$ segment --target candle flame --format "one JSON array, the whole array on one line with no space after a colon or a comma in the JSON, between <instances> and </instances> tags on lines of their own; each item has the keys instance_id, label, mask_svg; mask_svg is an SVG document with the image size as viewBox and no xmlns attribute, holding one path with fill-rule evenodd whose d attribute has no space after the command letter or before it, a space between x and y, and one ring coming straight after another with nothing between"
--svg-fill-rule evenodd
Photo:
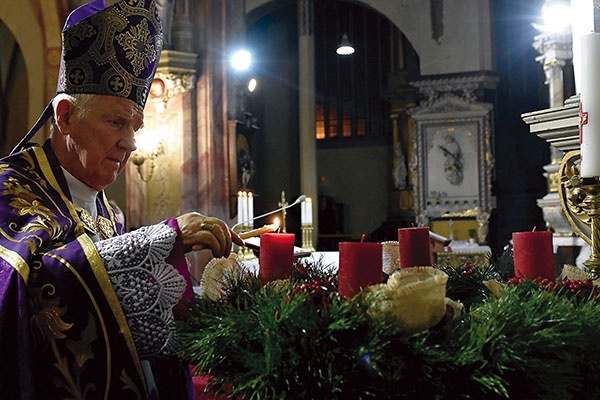
<instances>
[{"instance_id":1,"label":"candle flame","mask_svg":"<svg viewBox=\"0 0 600 400\"><path fill-rule=\"evenodd\" d=\"M279 229L280 225L279 218L276 217L274 220L273 225L275 226L275 230Z\"/></svg>"}]
</instances>

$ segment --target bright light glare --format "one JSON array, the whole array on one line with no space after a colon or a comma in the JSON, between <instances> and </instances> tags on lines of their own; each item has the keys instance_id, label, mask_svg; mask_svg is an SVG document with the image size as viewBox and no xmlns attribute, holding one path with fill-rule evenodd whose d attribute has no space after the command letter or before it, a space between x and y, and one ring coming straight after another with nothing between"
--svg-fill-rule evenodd
<instances>
[{"instance_id":1,"label":"bright light glare","mask_svg":"<svg viewBox=\"0 0 600 400\"><path fill-rule=\"evenodd\" d=\"M159 153L162 145L162 138L163 136L160 130L155 130L145 127L136 133L136 144L137 150L135 152L145 157Z\"/></svg>"},{"instance_id":2,"label":"bright light glare","mask_svg":"<svg viewBox=\"0 0 600 400\"><path fill-rule=\"evenodd\" d=\"M350 55L354 53L355 51L355 49L351 46L347 45L345 46L341 46L337 48L336 53L339 55Z\"/></svg>"},{"instance_id":3,"label":"bright light glare","mask_svg":"<svg viewBox=\"0 0 600 400\"><path fill-rule=\"evenodd\" d=\"M571 11L569 5L562 2L559 3L555 2L543 7L542 8L542 16L544 27L544 31L549 32L558 32L562 31L570 25Z\"/></svg>"},{"instance_id":4,"label":"bright light glare","mask_svg":"<svg viewBox=\"0 0 600 400\"><path fill-rule=\"evenodd\" d=\"M238 71L242 71L246 70L250 67L251 63L251 53L246 50L237 50L232 56L230 61L233 68Z\"/></svg>"},{"instance_id":5,"label":"bright light glare","mask_svg":"<svg viewBox=\"0 0 600 400\"><path fill-rule=\"evenodd\" d=\"M257 86L257 81L255 78L251 78L248 83L248 87L247 88L250 93L254 92Z\"/></svg>"}]
</instances>

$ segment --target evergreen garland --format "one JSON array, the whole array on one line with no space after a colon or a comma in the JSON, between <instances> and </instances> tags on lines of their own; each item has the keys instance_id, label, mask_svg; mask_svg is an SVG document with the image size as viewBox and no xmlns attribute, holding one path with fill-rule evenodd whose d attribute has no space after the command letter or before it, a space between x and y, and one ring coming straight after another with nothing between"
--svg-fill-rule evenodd
<instances>
[{"instance_id":1,"label":"evergreen garland","mask_svg":"<svg viewBox=\"0 0 600 400\"><path fill-rule=\"evenodd\" d=\"M371 318L367 312L371 298L367 290L349 300L340 297L336 289L336 276L317 262L313 264L299 264L292 279L261 286L256 277L248 273L230 278L223 297L217 301L200 298L190 307L188 319L179 326L181 355L202 373L211 375L210 388L242 399L413 399L599 399L600 393L600 306L591 282L569 281L554 283L510 280L498 298L485 287L485 281L499 277L492 266L479 267L470 265L440 268L449 274L446 296L465 303L465 312L457 319L450 319L427 331L407 336L389 322Z\"/></svg>"}]
</instances>

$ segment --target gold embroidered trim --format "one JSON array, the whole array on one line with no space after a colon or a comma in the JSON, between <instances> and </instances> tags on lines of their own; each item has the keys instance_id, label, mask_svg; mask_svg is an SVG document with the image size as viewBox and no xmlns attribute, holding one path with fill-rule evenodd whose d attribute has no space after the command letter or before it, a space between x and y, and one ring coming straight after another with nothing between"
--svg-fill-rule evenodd
<instances>
[{"instance_id":1,"label":"gold embroidered trim","mask_svg":"<svg viewBox=\"0 0 600 400\"><path fill-rule=\"evenodd\" d=\"M115 234L112 223L109 219L99 215L95 221L89 212L89 211L77 205L74 205L75 209L81 220L84 226L84 229L89 233L93 235L99 234L101 239L107 239L114 236Z\"/></svg>"},{"instance_id":2,"label":"gold embroidered trim","mask_svg":"<svg viewBox=\"0 0 600 400\"><path fill-rule=\"evenodd\" d=\"M95 298L94 298L89 287L74 267L66 260L60 256L51 252L47 252L45 255L53 258L65 265L76 278L84 289L90 301L93 305L104 336L104 340L107 350L107 354L106 389L105 399L111 384L111 372L110 343L108 339L108 334L105 322ZM88 235L80 235L78 238L84 237L89 239ZM84 250L86 257L90 257L84 248ZM78 240L82 246L83 248L83 245L80 240Z\"/></svg>"},{"instance_id":3,"label":"gold embroidered trim","mask_svg":"<svg viewBox=\"0 0 600 400\"><path fill-rule=\"evenodd\" d=\"M96 223L93 219L90 213L85 209L76 205L75 206L76 211L84 226L84 229L89 233L95 236L98 232L97 231Z\"/></svg>"},{"instance_id":4,"label":"gold embroidered trim","mask_svg":"<svg viewBox=\"0 0 600 400\"><path fill-rule=\"evenodd\" d=\"M80 221L79 217L76 212L72 202L68 198L65 193L63 188L59 184L53 172L47 159L46 155L40 146L33 147L34 153L38 161L43 174L47 179L49 183L54 189L58 191L64 204L66 204L72 219L76 221ZM81 233L76 230L76 234Z\"/></svg>"},{"instance_id":5,"label":"gold embroidered trim","mask_svg":"<svg viewBox=\"0 0 600 400\"><path fill-rule=\"evenodd\" d=\"M24 280L27 285L28 281L30 270L29 266L25 260L17 253L13 251L2 246L0 246L0 256L8 262L21 276Z\"/></svg>"},{"instance_id":6,"label":"gold embroidered trim","mask_svg":"<svg viewBox=\"0 0 600 400\"><path fill-rule=\"evenodd\" d=\"M98 216L97 220L96 221L96 225L99 231L100 235L102 239L107 239L114 236L115 233L112 224L110 220L102 216Z\"/></svg>"}]
</instances>

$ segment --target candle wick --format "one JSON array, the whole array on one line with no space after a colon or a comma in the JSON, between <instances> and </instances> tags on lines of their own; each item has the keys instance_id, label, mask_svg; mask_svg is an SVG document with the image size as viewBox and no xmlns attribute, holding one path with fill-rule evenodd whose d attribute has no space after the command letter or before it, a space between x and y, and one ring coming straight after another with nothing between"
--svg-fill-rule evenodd
<instances>
[{"instance_id":1,"label":"candle wick","mask_svg":"<svg viewBox=\"0 0 600 400\"><path fill-rule=\"evenodd\" d=\"M532 232L535 232L536 230L536 226L534 226L532 230Z\"/></svg>"},{"instance_id":2,"label":"candle wick","mask_svg":"<svg viewBox=\"0 0 600 400\"><path fill-rule=\"evenodd\" d=\"M362 233L360 242L364 242L366 236L367 235L363 234Z\"/></svg>"}]
</instances>

